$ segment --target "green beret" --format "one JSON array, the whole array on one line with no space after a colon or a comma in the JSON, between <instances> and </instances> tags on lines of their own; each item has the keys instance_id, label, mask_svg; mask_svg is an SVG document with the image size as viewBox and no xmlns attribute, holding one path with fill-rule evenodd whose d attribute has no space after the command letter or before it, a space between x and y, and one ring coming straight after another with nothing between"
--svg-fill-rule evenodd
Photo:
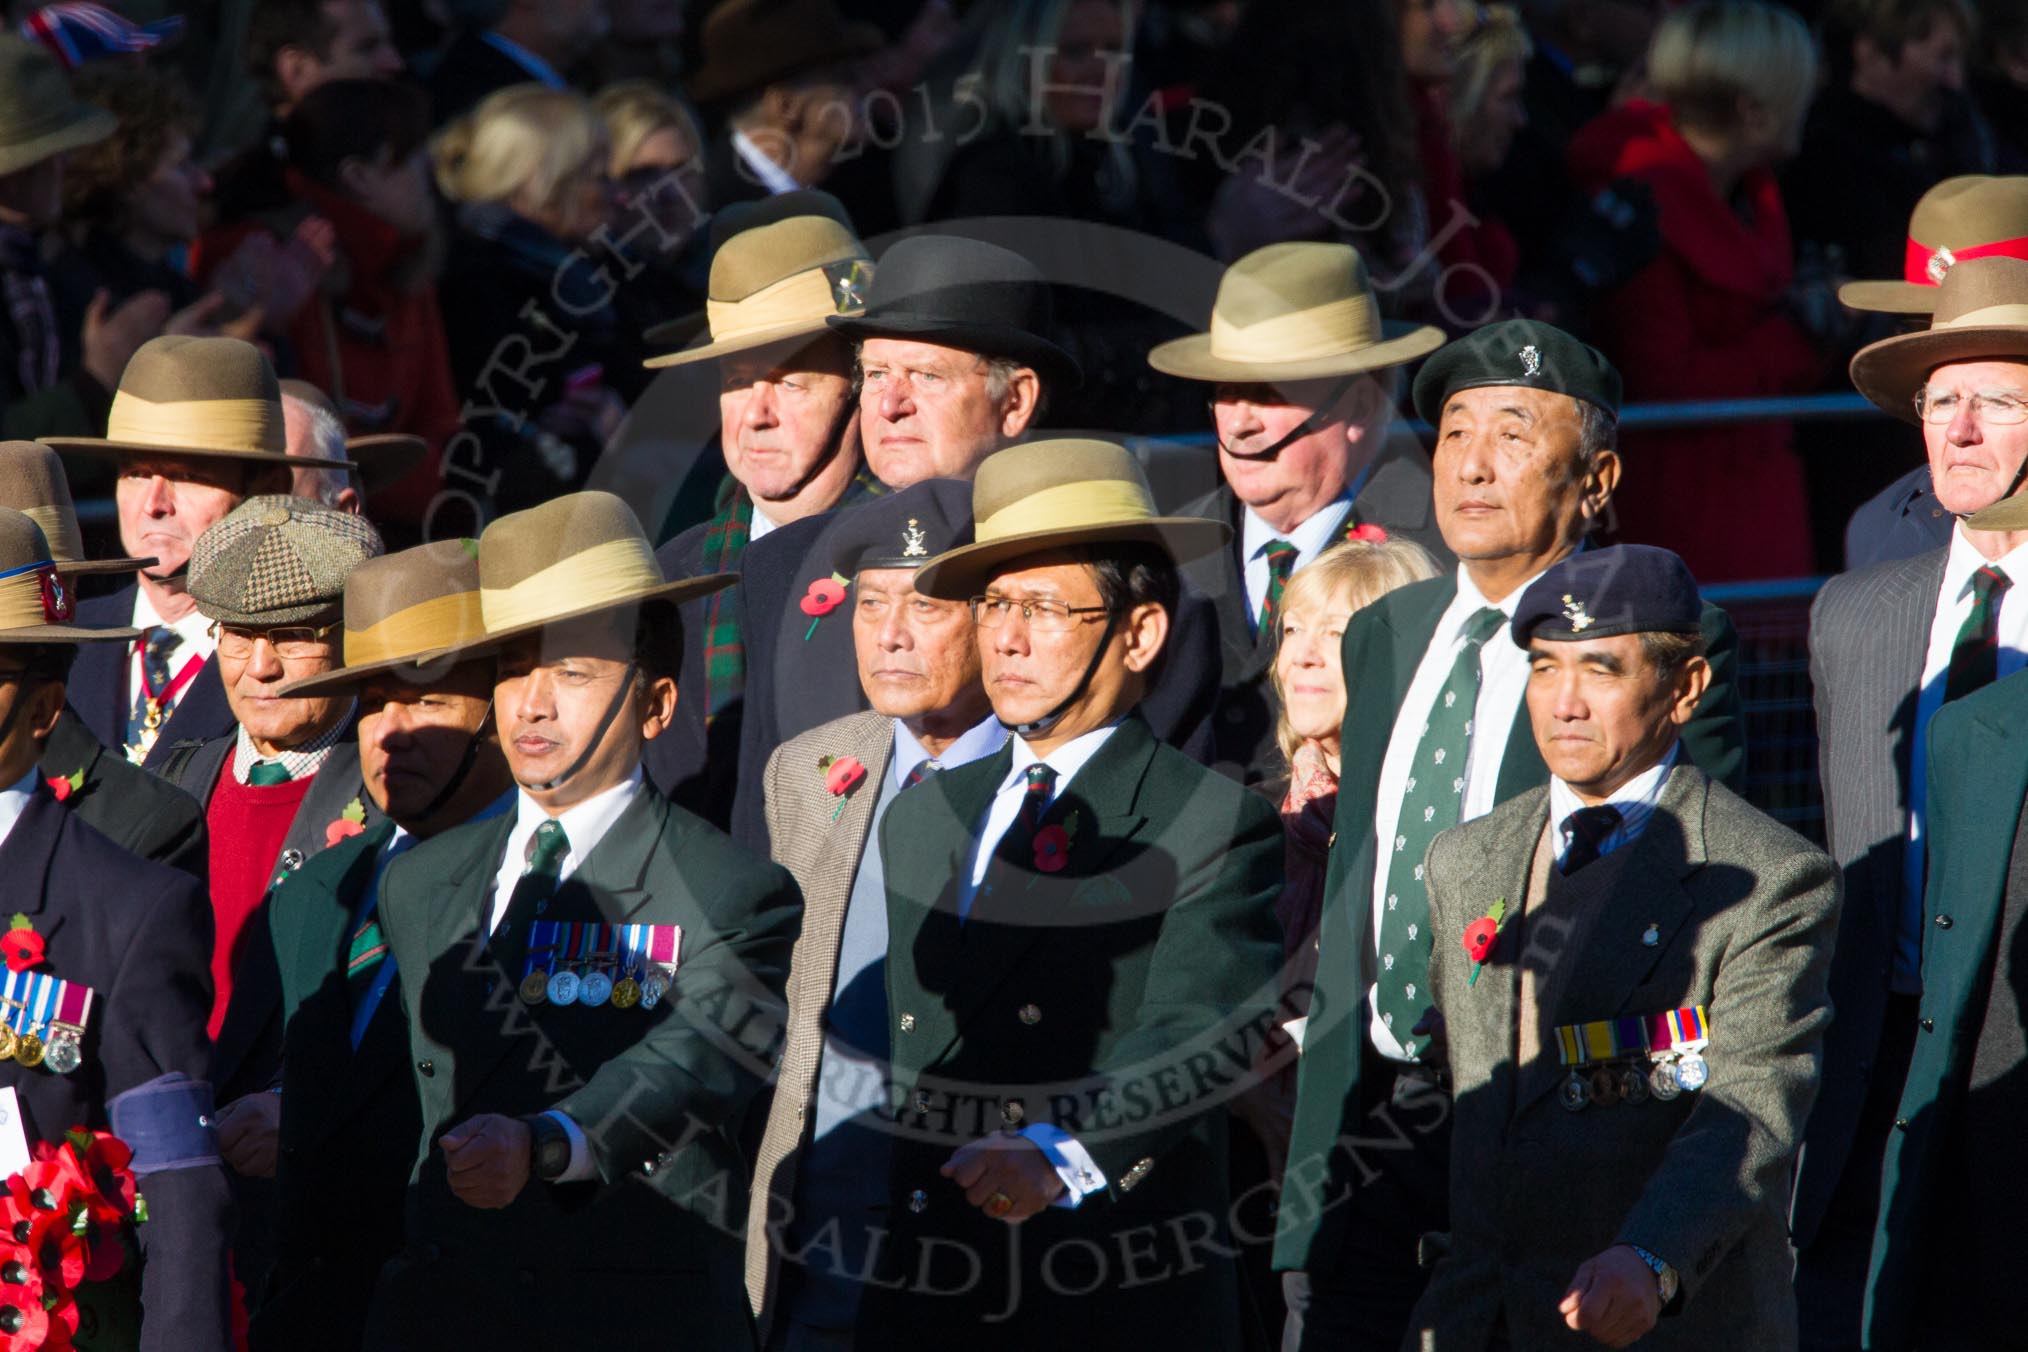
<instances>
[{"instance_id":1,"label":"green beret","mask_svg":"<svg viewBox=\"0 0 2028 1352\"><path fill-rule=\"evenodd\" d=\"M1458 390L1492 386L1512 386L1552 391L1588 402L1617 415L1623 387L1619 373L1602 353L1553 326L1529 319L1512 319L1485 326L1442 347L1424 363L1413 383L1413 401L1419 417L1435 427L1450 396Z\"/></svg>"}]
</instances>

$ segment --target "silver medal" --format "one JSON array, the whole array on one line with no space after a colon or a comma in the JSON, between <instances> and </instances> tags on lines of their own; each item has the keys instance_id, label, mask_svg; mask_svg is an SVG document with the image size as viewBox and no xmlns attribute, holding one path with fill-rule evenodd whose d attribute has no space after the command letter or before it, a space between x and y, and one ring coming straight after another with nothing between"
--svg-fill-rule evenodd
<instances>
[{"instance_id":1,"label":"silver medal","mask_svg":"<svg viewBox=\"0 0 2028 1352\"><path fill-rule=\"evenodd\" d=\"M551 975L547 984L547 994L550 1002L559 1006L573 1004L580 994L581 979L574 971L560 970Z\"/></svg>"},{"instance_id":2,"label":"silver medal","mask_svg":"<svg viewBox=\"0 0 2028 1352\"><path fill-rule=\"evenodd\" d=\"M584 975L578 1001L587 1006L599 1006L605 1004L613 992L614 982L605 972L594 971Z\"/></svg>"}]
</instances>

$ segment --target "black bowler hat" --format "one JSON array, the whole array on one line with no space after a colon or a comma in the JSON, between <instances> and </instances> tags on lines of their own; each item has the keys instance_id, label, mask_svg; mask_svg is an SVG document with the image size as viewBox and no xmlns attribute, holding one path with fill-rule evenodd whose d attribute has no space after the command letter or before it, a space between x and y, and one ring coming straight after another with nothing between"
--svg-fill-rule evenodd
<instances>
[{"instance_id":1,"label":"black bowler hat","mask_svg":"<svg viewBox=\"0 0 2028 1352\"><path fill-rule=\"evenodd\" d=\"M974 542L972 484L963 480L931 479L847 509L841 518L829 551L835 573L848 578L865 569L917 568L945 552Z\"/></svg>"},{"instance_id":2,"label":"black bowler hat","mask_svg":"<svg viewBox=\"0 0 2028 1352\"><path fill-rule=\"evenodd\" d=\"M1514 386L1552 391L1588 402L1617 415L1623 387L1619 373L1602 353L1554 326L1528 319L1512 319L1488 325L1442 347L1424 363L1413 383L1413 402L1420 418L1435 427L1450 396L1461 389L1493 386Z\"/></svg>"},{"instance_id":3,"label":"black bowler hat","mask_svg":"<svg viewBox=\"0 0 2028 1352\"><path fill-rule=\"evenodd\" d=\"M1531 638L1564 642L1648 632L1695 634L1701 632L1702 603L1695 580L1683 560L1670 550L1642 545L1620 545L1578 552L1549 569L1523 592L1510 627L1515 644L1526 648Z\"/></svg>"},{"instance_id":4,"label":"black bowler hat","mask_svg":"<svg viewBox=\"0 0 2028 1352\"><path fill-rule=\"evenodd\" d=\"M896 242L880 259L863 314L835 317L826 322L853 340L877 337L925 341L996 357L1012 358L1037 369L1048 386L1077 385L1082 373L1070 354L1045 336L1052 328L1053 314L1048 285L1038 268L1024 257L995 245L954 236L922 235Z\"/></svg>"}]
</instances>

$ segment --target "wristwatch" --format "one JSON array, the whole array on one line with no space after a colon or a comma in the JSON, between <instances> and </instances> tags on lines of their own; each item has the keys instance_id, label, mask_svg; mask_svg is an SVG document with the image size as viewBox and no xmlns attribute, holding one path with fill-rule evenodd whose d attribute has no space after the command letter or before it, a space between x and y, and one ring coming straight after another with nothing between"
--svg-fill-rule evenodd
<instances>
[{"instance_id":1,"label":"wristwatch","mask_svg":"<svg viewBox=\"0 0 2028 1352\"><path fill-rule=\"evenodd\" d=\"M571 1156L570 1135L556 1118L547 1113L520 1117L531 1133L531 1171L540 1181L551 1182L559 1180L569 1167Z\"/></svg>"},{"instance_id":2,"label":"wristwatch","mask_svg":"<svg viewBox=\"0 0 2028 1352\"><path fill-rule=\"evenodd\" d=\"M1666 1308L1675 1298L1679 1288L1679 1278L1676 1270L1655 1254L1637 1245L1629 1245L1633 1252L1656 1274L1659 1297L1662 1305Z\"/></svg>"}]
</instances>

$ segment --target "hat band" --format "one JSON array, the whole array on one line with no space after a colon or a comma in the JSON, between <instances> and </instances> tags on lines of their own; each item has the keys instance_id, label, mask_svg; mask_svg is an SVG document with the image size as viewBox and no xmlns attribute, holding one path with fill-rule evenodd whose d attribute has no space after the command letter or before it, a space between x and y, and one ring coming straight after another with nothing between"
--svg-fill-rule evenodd
<instances>
[{"instance_id":1,"label":"hat band","mask_svg":"<svg viewBox=\"0 0 2028 1352\"><path fill-rule=\"evenodd\" d=\"M187 400L157 403L122 390L114 395L108 420L107 439L204 451L234 451L280 453L285 450L286 441L279 401L254 398Z\"/></svg>"},{"instance_id":2,"label":"hat band","mask_svg":"<svg viewBox=\"0 0 2028 1352\"><path fill-rule=\"evenodd\" d=\"M343 643L344 663L350 667L405 660L426 653L471 642L483 637L484 625L478 592L467 591L434 598L396 611L376 623L356 630L347 627Z\"/></svg>"},{"instance_id":3,"label":"hat band","mask_svg":"<svg viewBox=\"0 0 2028 1352\"><path fill-rule=\"evenodd\" d=\"M609 604L637 600L644 592L664 585L666 581L647 542L637 537L607 541L545 567L509 587L480 589L484 626L489 633L549 621Z\"/></svg>"},{"instance_id":4,"label":"hat band","mask_svg":"<svg viewBox=\"0 0 2028 1352\"><path fill-rule=\"evenodd\" d=\"M834 285L826 269L821 266L791 275L738 301L706 300L708 330L714 342L734 340L753 333L799 324L820 327L828 316L848 312L838 302Z\"/></svg>"},{"instance_id":5,"label":"hat band","mask_svg":"<svg viewBox=\"0 0 2028 1352\"><path fill-rule=\"evenodd\" d=\"M1098 480L1064 483L1041 489L1013 502L978 523L975 538L981 544L1010 537L1041 532L1133 523L1150 519L1155 515L1146 492L1140 485L1122 480Z\"/></svg>"},{"instance_id":6,"label":"hat band","mask_svg":"<svg viewBox=\"0 0 2028 1352\"><path fill-rule=\"evenodd\" d=\"M1978 308L1953 316L1948 320L1933 323L1931 332L1947 332L1953 329L2004 326L2028 326L2028 303L2008 302Z\"/></svg>"},{"instance_id":7,"label":"hat band","mask_svg":"<svg viewBox=\"0 0 2028 1352\"><path fill-rule=\"evenodd\" d=\"M81 539L73 517L52 505L38 505L20 509L41 528L50 548L52 560L57 563L74 563L83 561Z\"/></svg>"},{"instance_id":8,"label":"hat band","mask_svg":"<svg viewBox=\"0 0 2028 1352\"><path fill-rule=\"evenodd\" d=\"M1911 238L1906 241L1904 276L1905 282L1918 285L1940 285L1942 279L1955 264L1973 259L1989 257L2005 257L2028 261L2028 236L2024 236L1958 248L1926 246Z\"/></svg>"},{"instance_id":9,"label":"hat band","mask_svg":"<svg viewBox=\"0 0 2028 1352\"><path fill-rule=\"evenodd\" d=\"M0 630L31 629L72 620L74 611L69 594L50 560L39 560L0 575Z\"/></svg>"},{"instance_id":10,"label":"hat band","mask_svg":"<svg viewBox=\"0 0 2028 1352\"><path fill-rule=\"evenodd\" d=\"M1214 307L1210 328L1210 354L1219 359L1254 364L1299 362L1344 355L1376 344L1382 336L1375 303L1369 294L1357 294L1242 326L1222 318Z\"/></svg>"}]
</instances>

